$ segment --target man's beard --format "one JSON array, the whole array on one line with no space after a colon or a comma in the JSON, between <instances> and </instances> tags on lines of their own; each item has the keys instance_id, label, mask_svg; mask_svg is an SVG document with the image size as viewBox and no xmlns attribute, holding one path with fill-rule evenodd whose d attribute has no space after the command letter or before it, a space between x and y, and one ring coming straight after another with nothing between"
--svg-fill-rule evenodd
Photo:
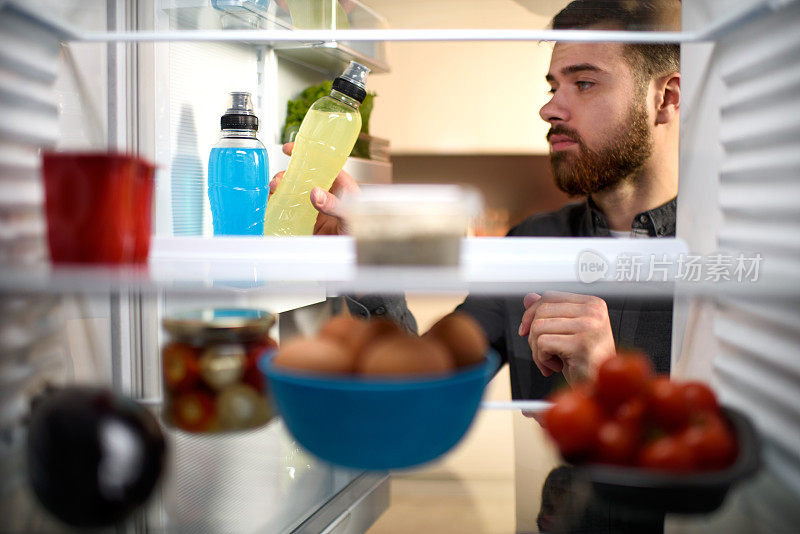
<instances>
[{"instance_id":1,"label":"man's beard","mask_svg":"<svg viewBox=\"0 0 800 534\"><path fill-rule=\"evenodd\" d=\"M623 124L627 123L627 128L623 128L617 136L596 152L587 147L576 131L562 125L553 126L547 134L548 140L551 135L566 135L578 144L578 154L573 154L566 150L550 153L550 162L557 187L571 196L589 195L614 187L640 169L652 154L653 148L652 135L648 126L648 119L646 111L643 106L632 105L628 119Z\"/></svg>"}]
</instances>

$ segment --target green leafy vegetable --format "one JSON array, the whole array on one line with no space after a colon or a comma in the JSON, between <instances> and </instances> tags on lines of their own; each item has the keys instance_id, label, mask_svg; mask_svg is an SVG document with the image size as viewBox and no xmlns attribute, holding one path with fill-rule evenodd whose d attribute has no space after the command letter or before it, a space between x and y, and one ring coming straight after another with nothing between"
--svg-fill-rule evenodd
<instances>
[{"instance_id":1,"label":"green leafy vegetable","mask_svg":"<svg viewBox=\"0 0 800 534\"><path fill-rule=\"evenodd\" d=\"M292 133L297 131L303 119L311 106L317 99L330 94L332 87L332 81L325 81L319 84L308 87L301 92L298 98L287 102L287 110L286 119L282 133L282 138L283 142L287 142L291 137ZM367 96L359 108L362 118L362 123L361 132L365 134L369 134L369 120L374 104L374 98L377 94L373 92L368 92ZM370 155L363 153L365 148L357 143L359 150L354 150L352 155L360 157L367 157Z\"/></svg>"}]
</instances>

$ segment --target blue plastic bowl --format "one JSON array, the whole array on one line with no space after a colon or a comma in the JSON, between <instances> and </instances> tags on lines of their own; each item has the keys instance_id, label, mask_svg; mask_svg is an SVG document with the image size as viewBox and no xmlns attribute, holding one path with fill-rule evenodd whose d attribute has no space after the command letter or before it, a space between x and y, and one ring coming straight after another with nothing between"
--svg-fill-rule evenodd
<instances>
[{"instance_id":1,"label":"blue plastic bowl","mask_svg":"<svg viewBox=\"0 0 800 534\"><path fill-rule=\"evenodd\" d=\"M267 353L259 360L259 368L269 381L271 396L288 429L300 445L319 458L337 465L368 470L382 470L406 468L430 461L449 451L463 437L473 420L480 403L484 389L499 365L499 357L491 350L484 362L457 371L445 377L405 379L371 379L351 376L343 377L289 371L272 365L272 353Z\"/></svg>"}]
</instances>

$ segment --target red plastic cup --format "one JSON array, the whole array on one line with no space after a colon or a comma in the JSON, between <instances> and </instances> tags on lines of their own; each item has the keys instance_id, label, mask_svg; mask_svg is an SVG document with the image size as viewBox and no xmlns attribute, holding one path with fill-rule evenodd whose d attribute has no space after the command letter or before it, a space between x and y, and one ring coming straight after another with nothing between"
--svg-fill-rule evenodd
<instances>
[{"instance_id":1,"label":"red plastic cup","mask_svg":"<svg viewBox=\"0 0 800 534\"><path fill-rule=\"evenodd\" d=\"M135 244L134 231L134 204L134 182L138 174L138 164L136 158L121 154L77 153L44 153L43 158L43 171L48 240L51 261L55 263L96 263L113 264L129 262L133 256Z\"/></svg>"},{"instance_id":2,"label":"red plastic cup","mask_svg":"<svg viewBox=\"0 0 800 534\"><path fill-rule=\"evenodd\" d=\"M137 171L134 180L133 206L134 232L134 245L132 262L137 263L146 263L149 253L152 222L152 209L155 166L141 159L137 159Z\"/></svg>"}]
</instances>

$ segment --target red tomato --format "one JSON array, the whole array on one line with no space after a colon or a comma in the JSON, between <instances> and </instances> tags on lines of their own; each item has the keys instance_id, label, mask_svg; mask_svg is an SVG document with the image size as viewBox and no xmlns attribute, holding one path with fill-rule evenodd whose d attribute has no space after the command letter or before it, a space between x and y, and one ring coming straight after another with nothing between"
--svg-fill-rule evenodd
<instances>
[{"instance_id":1,"label":"red tomato","mask_svg":"<svg viewBox=\"0 0 800 534\"><path fill-rule=\"evenodd\" d=\"M712 389L705 384L695 381L682 384L683 393L689 408L692 411L708 411L714 413L718 412L719 408L716 396Z\"/></svg>"},{"instance_id":2,"label":"red tomato","mask_svg":"<svg viewBox=\"0 0 800 534\"><path fill-rule=\"evenodd\" d=\"M594 385L592 381L588 380L584 380L576 384L572 385L572 391L576 391L588 397L593 398L594 396Z\"/></svg>"},{"instance_id":3,"label":"red tomato","mask_svg":"<svg viewBox=\"0 0 800 534\"><path fill-rule=\"evenodd\" d=\"M603 362L598 369L595 388L595 395L599 402L612 413L621 404L645 391L648 384L652 378L653 371L649 359L641 353L621 353L614 357L610 358Z\"/></svg>"},{"instance_id":4,"label":"red tomato","mask_svg":"<svg viewBox=\"0 0 800 534\"><path fill-rule=\"evenodd\" d=\"M177 427L194 432L201 432L207 430L213 422L215 417L215 402L213 397L207 393L198 391L181 394L174 399L171 411L173 423Z\"/></svg>"},{"instance_id":5,"label":"red tomato","mask_svg":"<svg viewBox=\"0 0 800 534\"><path fill-rule=\"evenodd\" d=\"M249 385L259 392L263 392L264 388L264 382L262 373L258 368L258 362L267 350L275 350L278 346L276 342L268 338L264 343L250 345L248 348L244 374L242 380L244 383Z\"/></svg>"},{"instance_id":6,"label":"red tomato","mask_svg":"<svg viewBox=\"0 0 800 534\"><path fill-rule=\"evenodd\" d=\"M638 465L645 468L674 472L684 472L689 471L694 467L695 460L691 450L683 441L677 437L667 435L645 445L639 453L638 461Z\"/></svg>"},{"instance_id":7,"label":"red tomato","mask_svg":"<svg viewBox=\"0 0 800 534\"><path fill-rule=\"evenodd\" d=\"M681 429L688 423L690 412L682 387L665 376L654 379L650 385L647 403L647 410L654 423L670 431Z\"/></svg>"},{"instance_id":8,"label":"red tomato","mask_svg":"<svg viewBox=\"0 0 800 534\"><path fill-rule=\"evenodd\" d=\"M702 415L697 423L691 425L680 434L680 439L692 452L695 458L695 468L707 470L721 469L729 466L735 458L737 453L737 445L733 433L727 425L718 415L708 412Z\"/></svg>"},{"instance_id":9,"label":"red tomato","mask_svg":"<svg viewBox=\"0 0 800 534\"><path fill-rule=\"evenodd\" d=\"M597 434L601 420L601 413L594 400L579 391L569 391L559 394L553 399L555 404L544 414L544 425L557 444L562 455L566 458L572 458L591 452L596 444Z\"/></svg>"},{"instance_id":10,"label":"red tomato","mask_svg":"<svg viewBox=\"0 0 800 534\"><path fill-rule=\"evenodd\" d=\"M164 382L168 389L175 391L190 389L197 383L199 376L198 354L195 348L185 343L176 342L165 345L162 351L163 371Z\"/></svg>"},{"instance_id":11,"label":"red tomato","mask_svg":"<svg viewBox=\"0 0 800 534\"><path fill-rule=\"evenodd\" d=\"M617 409L613 417L619 422L635 429L641 429L644 420L646 409L646 402L644 397L640 396L629 400L621 404Z\"/></svg>"},{"instance_id":12,"label":"red tomato","mask_svg":"<svg viewBox=\"0 0 800 534\"><path fill-rule=\"evenodd\" d=\"M639 442L639 434L638 429L614 420L608 420L601 424L598 433L598 443L595 458L598 462L621 465L627 465L631 463L635 457Z\"/></svg>"}]
</instances>

